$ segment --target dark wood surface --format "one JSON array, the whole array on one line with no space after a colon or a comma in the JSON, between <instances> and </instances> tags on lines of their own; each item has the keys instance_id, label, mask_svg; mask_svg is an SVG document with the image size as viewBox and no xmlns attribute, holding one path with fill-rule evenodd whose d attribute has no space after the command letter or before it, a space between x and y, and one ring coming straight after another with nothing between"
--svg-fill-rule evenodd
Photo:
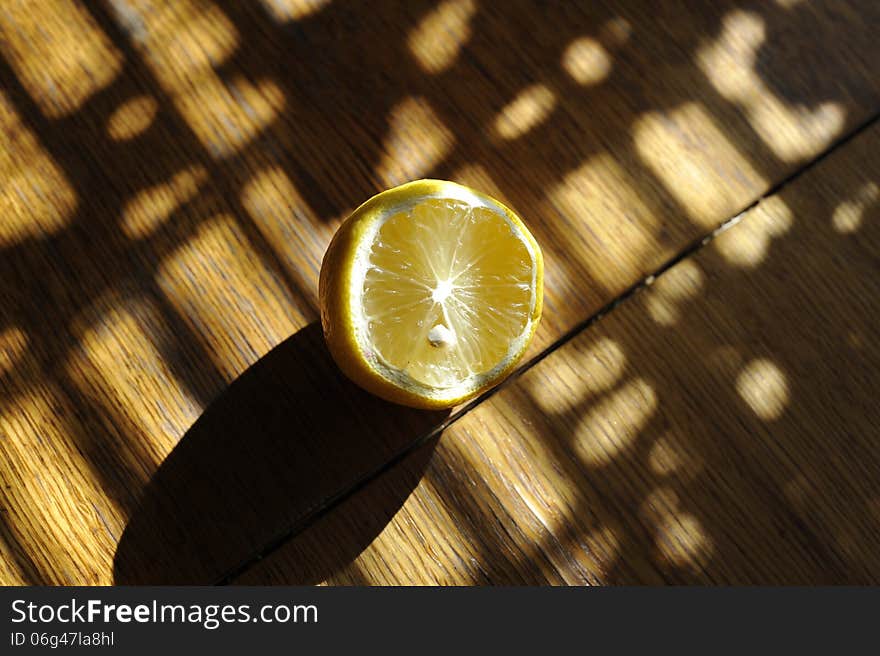
<instances>
[{"instance_id":1,"label":"dark wood surface","mask_svg":"<svg viewBox=\"0 0 880 656\"><path fill-rule=\"evenodd\" d=\"M858 545L876 535L874 456L872 285L878 243L871 236L878 163L871 154L872 132L846 143L815 173L802 170L874 116L880 107L878 8L875 2L774 2L582 3L380 2L96 2L7 0L0 5L0 575L3 583L268 582L534 582L876 580L876 563ZM335 228L353 207L384 187L422 176L454 179L496 195L522 214L546 252L546 313L530 355L567 342L499 396L457 412L442 439L431 438L450 416L410 411L374 400L342 379L326 355L316 324L316 285L321 256ZM658 279L657 285L573 339L570 331L793 175L775 198L793 214L762 203L736 226ZM756 382L768 376L785 380L781 411ZM802 490L761 505L785 485ZM818 298L829 305L828 319L810 310ZM788 338L807 325L815 341ZM592 463L604 439L609 455Z\"/></svg>"}]
</instances>

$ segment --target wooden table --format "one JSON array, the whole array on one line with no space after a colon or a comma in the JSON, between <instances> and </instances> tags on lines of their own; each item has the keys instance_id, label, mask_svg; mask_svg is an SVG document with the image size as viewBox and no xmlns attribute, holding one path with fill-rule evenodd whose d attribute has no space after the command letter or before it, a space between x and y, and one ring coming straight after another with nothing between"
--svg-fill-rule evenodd
<instances>
[{"instance_id":1,"label":"wooden table","mask_svg":"<svg viewBox=\"0 0 880 656\"><path fill-rule=\"evenodd\" d=\"M872 0L571 3L463 0L351 3L324 0L2 1L0 17L0 583L106 584L115 583L365 584L880 583L880 351L877 341L880 306L880 5ZM448 178L484 189L519 210L542 245L547 265L545 315L525 366L502 388L450 413L426 413L393 406L364 394L340 375L326 353L317 321L316 282L323 252L340 221L360 202L381 189L418 177Z\"/></svg>"}]
</instances>

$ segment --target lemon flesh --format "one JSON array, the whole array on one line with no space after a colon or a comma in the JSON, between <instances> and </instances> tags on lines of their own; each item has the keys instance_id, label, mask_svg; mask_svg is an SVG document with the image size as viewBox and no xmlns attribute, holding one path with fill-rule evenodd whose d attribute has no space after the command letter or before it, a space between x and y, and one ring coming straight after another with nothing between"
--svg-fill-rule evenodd
<instances>
[{"instance_id":1,"label":"lemon flesh","mask_svg":"<svg viewBox=\"0 0 880 656\"><path fill-rule=\"evenodd\" d=\"M472 376L489 372L505 357L512 343L522 334L530 320L533 277L532 257L505 217L488 208L446 199L427 199L386 219L370 249L369 266L363 285L363 309L368 326L367 339L384 363L419 383L436 388L453 388Z\"/></svg>"},{"instance_id":2,"label":"lemon flesh","mask_svg":"<svg viewBox=\"0 0 880 656\"><path fill-rule=\"evenodd\" d=\"M543 264L540 248L517 215L490 197L449 181L421 180L388 190L367 201L340 227L325 256L321 272L321 313L326 339L335 360L349 377L366 389L389 400L418 407L449 407L472 397L502 380L524 353L539 321L542 306Z\"/></svg>"}]
</instances>

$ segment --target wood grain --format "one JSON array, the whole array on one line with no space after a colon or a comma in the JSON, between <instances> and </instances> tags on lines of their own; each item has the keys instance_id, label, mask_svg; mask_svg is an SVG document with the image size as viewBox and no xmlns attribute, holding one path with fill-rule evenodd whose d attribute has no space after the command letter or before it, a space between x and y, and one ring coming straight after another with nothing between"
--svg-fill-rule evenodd
<instances>
[{"instance_id":1,"label":"wood grain","mask_svg":"<svg viewBox=\"0 0 880 656\"><path fill-rule=\"evenodd\" d=\"M741 220L457 422L445 432L419 486L382 533L352 564L340 563L328 584L588 583L597 584L713 583L720 584L877 584L880 571L880 408L875 400L880 374L876 319L880 311L880 127L875 126L744 215ZM238 583L292 583L307 564L296 551L282 550L242 575ZM348 533L341 529L324 540L345 545Z\"/></svg>"},{"instance_id":2,"label":"wood grain","mask_svg":"<svg viewBox=\"0 0 880 656\"><path fill-rule=\"evenodd\" d=\"M494 193L526 218L547 254L545 319L533 349L535 354L670 257L728 218L876 111L880 98L876 75L878 7L868 0L783 5L751 2L686 3L659 10L651 3L506 3L503 11L465 0L370 3L231 2L203 0L22 3L15 0L0 5L0 366L3 582L109 583L125 526L165 539L165 553L182 553L179 531L198 508L149 482L178 445L189 460L209 439L181 440L208 407L244 370L316 320L315 291L321 256L339 220L370 194L421 175L454 179ZM307 419L281 414L259 450L249 452L241 479L195 481L200 493L219 488L212 511L225 508L253 533L245 543L214 540L212 554L189 572L208 581L258 554L244 552L289 530L306 512L385 461L434 422L379 409L340 387L328 363L298 374L294 390L312 380L318 390L338 390L312 405ZM300 427L334 422L342 407L357 416L334 445L358 445L333 477L301 464L330 461L331 451ZM282 502L291 489L278 482L274 503L263 503L275 474L259 477L274 456L306 477L289 506ZM297 449L278 446L283 425L290 426ZM297 351L292 361L321 363L322 354ZM235 480L268 484L236 490ZM176 573L196 556L181 554ZM279 407L297 408L298 399L282 399ZM136 514L145 505L166 512Z\"/></svg>"}]
</instances>

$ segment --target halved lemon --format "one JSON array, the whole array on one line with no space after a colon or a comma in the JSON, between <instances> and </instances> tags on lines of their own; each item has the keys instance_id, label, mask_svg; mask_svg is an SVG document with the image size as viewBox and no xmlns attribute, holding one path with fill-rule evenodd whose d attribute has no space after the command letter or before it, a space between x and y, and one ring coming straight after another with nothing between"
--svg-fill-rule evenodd
<instances>
[{"instance_id":1,"label":"halved lemon","mask_svg":"<svg viewBox=\"0 0 880 656\"><path fill-rule=\"evenodd\" d=\"M346 375L366 390L393 402L420 408L452 407L499 383L523 356L540 320L543 297L543 263L540 247L518 216L499 202L481 193L449 181L419 180L382 192L361 205L342 225L332 240L322 263L319 292L324 333L331 354Z\"/></svg>"}]
</instances>

